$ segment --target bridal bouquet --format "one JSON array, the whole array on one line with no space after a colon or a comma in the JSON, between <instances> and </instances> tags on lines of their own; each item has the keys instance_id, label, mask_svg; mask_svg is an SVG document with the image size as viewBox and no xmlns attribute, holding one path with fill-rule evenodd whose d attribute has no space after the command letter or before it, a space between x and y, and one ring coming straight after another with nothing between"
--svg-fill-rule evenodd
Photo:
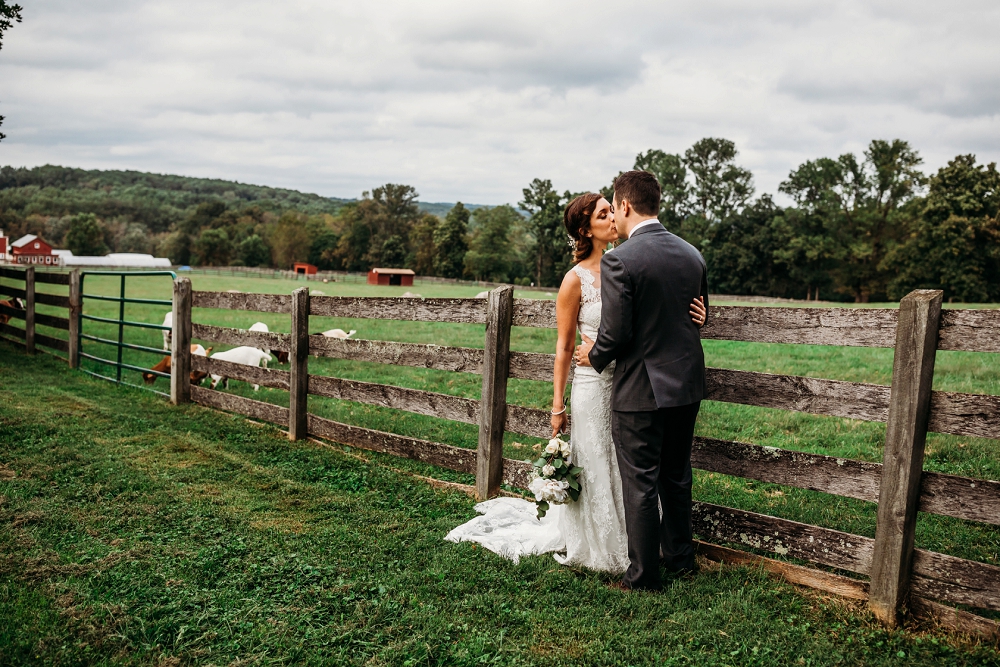
<instances>
[{"instance_id":1,"label":"bridal bouquet","mask_svg":"<svg viewBox=\"0 0 1000 667\"><path fill-rule=\"evenodd\" d=\"M537 507L537 515L539 519L544 517L551 504L565 504L570 500L575 501L579 500L580 490L579 477L584 468L571 465L572 453L570 444L554 437L544 448L541 457L533 462L533 471L529 489L535 495Z\"/></svg>"}]
</instances>

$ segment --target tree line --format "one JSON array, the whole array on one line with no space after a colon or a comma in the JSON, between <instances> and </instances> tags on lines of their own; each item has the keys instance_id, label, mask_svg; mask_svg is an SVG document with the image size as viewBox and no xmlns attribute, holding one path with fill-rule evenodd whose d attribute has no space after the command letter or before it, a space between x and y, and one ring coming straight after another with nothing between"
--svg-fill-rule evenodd
<instances>
[{"instance_id":1,"label":"tree line","mask_svg":"<svg viewBox=\"0 0 1000 667\"><path fill-rule=\"evenodd\" d=\"M974 155L959 155L929 177L919 169L923 159L905 140L874 140L862 154L810 160L792 170L778 189L792 204L780 207L769 194L756 195L752 172L738 164L736 145L727 139L705 138L678 155L654 149L638 154L632 167L654 173L663 187L659 218L667 228L695 245L705 255L713 293L867 302L898 299L913 288L940 288L950 300L974 302L1000 301L1000 182L995 163L978 164ZM389 183L367 192L358 200L337 200L291 191L219 181L127 172L91 172L54 167L21 170L0 168L0 226L11 234L33 232L80 255L116 251L154 252L182 265L290 267L294 261L308 261L323 270L364 271L374 266L411 268L419 274L556 287L571 264L571 249L562 224L563 208L578 193L557 191L549 179L533 179L516 205L474 208L458 203L442 217L421 210L413 186ZM599 188L610 199L614 186Z\"/></svg>"}]
</instances>

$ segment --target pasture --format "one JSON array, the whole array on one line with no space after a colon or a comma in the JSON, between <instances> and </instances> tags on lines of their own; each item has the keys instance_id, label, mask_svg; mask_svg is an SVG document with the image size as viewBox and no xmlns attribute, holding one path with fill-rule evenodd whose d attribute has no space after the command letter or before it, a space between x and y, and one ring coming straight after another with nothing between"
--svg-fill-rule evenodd
<instances>
[{"instance_id":1,"label":"pasture","mask_svg":"<svg viewBox=\"0 0 1000 667\"><path fill-rule=\"evenodd\" d=\"M159 486L144 529L104 541L92 559L114 561L90 569L117 573L126 587L129 567L160 572L165 564L122 565L114 539L182 551L185 539L165 529L161 536L158 520L174 511L198 512L199 520L237 523L245 542L281 561L307 553L311 569L369 555L370 567L362 579L377 590L396 591L350 600L357 604L346 612L341 601L339 626L332 616L322 621L325 645L355 646L336 660L404 664L407 658L433 662L647 662L658 656L683 664L796 662L802 656L804 665L937 659L949 644L911 634L876 631L864 611L843 603L795 593L757 573L729 568L700 577L690 590L676 586L665 596L643 602L611 594L597 575L559 571L548 558L531 558L515 568L467 545L448 545L439 539L451 527L471 515L471 502L456 492L434 491L414 474L471 484L471 477L367 452L359 456L302 442L292 446L273 430L191 406L170 409L160 397L83 378L45 359L29 361L4 344L4 406L16 404L36 415L50 436L5 439L2 460L15 470L21 455L28 466L83 468L74 473L75 483L92 486L111 482L83 481L113 460L124 489L134 482ZM713 402L703 405L699 435L879 462L885 425ZM871 536L875 534L874 504L710 473L696 473L696 499ZM892 350L705 341L709 366L889 384ZM335 420L474 449L477 427L383 408L310 396L310 411ZM323 358L310 360L310 372L478 398L479 376ZM922 513L918 522L917 547L1000 565L1000 528ZM310 320L313 333L335 327L358 330L358 338L483 347L483 326L320 318ZM165 649L164 634L143 645L150 660L162 655L194 659L196 649L227 656L298 661L272 639L254 640L272 631L250 619L246 634L228 627L228 643L207 642L211 649L193 648L194 633L226 635L216 629L177 629L178 650ZM997 441L930 434L925 469L983 478L1000 479ZM1000 394L1000 354L938 352L935 389ZM411 289L309 282L310 287L335 296L400 296L405 290L426 296L472 296L482 289L451 285L420 285ZM193 275L194 290L287 293L304 282ZM288 316L195 309L195 322L243 328L263 320L272 331L288 332ZM510 380L508 402L537 408L548 408L551 388L537 381ZM512 350L550 353L554 330L514 328ZM302 606L296 630L284 627L282 638L318 632L319 616L330 614L329 600ZM43 543L65 565L91 551L49 526L51 544ZM170 298L170 278L129 279L128 296ZM817 635L792 640L784 634L796 626L781 619L789 604L805 615ZM287 393L232 381L228 391L275 403L287 402ZM345 592L358 581L338 570L304 589ZM160 323L166 307L128 304L126 319ZM528 459L536 441L508 434L504 456ZM163 338L157 330L126 329L126 341L160 348ZM117 278L87 277L84 293L117 295ZM2 414L5 433L32 432L20 408ZM247 590L247 571L217 573L220 588ZM953 659L996 661L996 653L960 644ZM67 392L94 408L59 409L45 394ZM30 498L0 490L8 497L10 515L36 512ZM117 315L117 303L85 301L85 313L100 316ZM99 512L100 489L72 502L79 512ZM407 608L406 595L441 597L440 608ZM332 487L348 495L337 515L320 500ZM399 619L428 631L423 646L409 643ZM348 490L327 478L340 479L342 466L365 479ZM150 367L159 358L141 352L125 351L125 362ZM233 549L225 533L190 541L217 545L206 550ZM72 442L90 441L88 455L106 463L84 465ZM49 519L20 521L13 533L42 531ZM83 331L114 339L116 330L87 320ZM373 645L357 653L355 644L337 644L336 637L363 637ZM479 618L473 609L509 609L510 618ZM719 642L684 648L703 628ZM113 357L113 348L87 341L83 351ZM55 597L35 585L37 604L50 606ZM446 572L437 582L411 580L430 572ZM768 638L767 646L744 642L746 633ZM91 601L88 614L100 614L101 596ZM276 601L262 591L255 603L268 606ZM378 609L373 627L364 610L373 604ZM52 509L70 523L72 511ZM127 381L141 383L137 373L126 371ZM51 501L64 497L61 481ZM494 598L470 603L470 594ZM108 373L85 359L84 367ZM607 627L603 618L614 615L616 622ZM810 656L794 652L809 645ZM393 610L380 609L382 596ZM148 628L144 615L133 621ZM22 558L42 557L22 550Z\"/></svg>"}]
</instances>

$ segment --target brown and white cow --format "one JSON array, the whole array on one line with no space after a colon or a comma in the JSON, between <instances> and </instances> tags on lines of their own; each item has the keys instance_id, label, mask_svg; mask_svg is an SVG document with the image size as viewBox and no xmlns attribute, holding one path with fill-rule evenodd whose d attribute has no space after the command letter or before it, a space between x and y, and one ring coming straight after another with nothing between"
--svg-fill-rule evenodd
<instances>
[{"instance_id":1,"label":"brown and white cow","mask_svg":"<svg viewBox=\"0 0 1000 667\"><path fill-rule=\"evenodd\" d=\"M164 357L161 361L151 368L151 370L169 374L171 370L171 361L172 357L168 355ZM214 348L210 347L206 349L199 344L191 344L191 355L206 356ZM191 370L190 377L191 384L198 385L208 374L203 371L195 371ZM143 373L142 378L147 385L153 385L159 376L152 373Z\"/></svg>"}]
</instances>

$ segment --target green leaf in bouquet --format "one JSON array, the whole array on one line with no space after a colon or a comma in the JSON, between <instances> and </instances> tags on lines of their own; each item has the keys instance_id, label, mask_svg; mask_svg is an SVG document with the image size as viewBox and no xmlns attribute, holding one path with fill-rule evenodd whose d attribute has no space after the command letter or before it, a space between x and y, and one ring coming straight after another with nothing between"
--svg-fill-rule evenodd
<instances>
[{"instance_id":1,"label":"green leaf in bouquet","mask_svg":"<svg viewBox=\"0 0 1000 667\"><path fill-rule=\"evenodd\" d=\"M563 465L563 460L560 458L555 458L551 465L555 468L558 469L562 467Z\"/></svg>"},{"instance_id":2,"label":"green leaf in bouquet","mask_svg":"<svg viewBox=\"0 0 1000 667\"><path fill-rule=\"evenodd\" d=\"M540 468L547 464L547 460L543 457L538 459L532 464L535 467Z\"/></svg>"},{"instance_id":3,"label":"green leaf in bouquet","mask_svg":"<svg viewBox=\"0 0 1000 667\"><path fill-rule=\"evenodd\" d=\"M578 480L572 477L570 477L568 481L570 488L579 490L580 486Z\"/></svg>"},{"instance_id":4,"label":"green leaf in bouquet","mask_svg":"<svg viewBox=\"0 0 1000 667\"><path fill-rule=\"evenodd\" d=\"M583 472L583 468L578 466L573 466L568 472L569 475L574 476L578 476Z\"/></svg>"},{"instance_id":5,"label":"green leaf in bouquet","mask_svg":"<svg viewBox=\"0 0 1000 667\"><path fill-rule=\"evenodd\" d=\"M575 489L571 486L567 491L568 495L574 502L578 501L580 494L580 489Z\"/></svg>"}]
</instances>

